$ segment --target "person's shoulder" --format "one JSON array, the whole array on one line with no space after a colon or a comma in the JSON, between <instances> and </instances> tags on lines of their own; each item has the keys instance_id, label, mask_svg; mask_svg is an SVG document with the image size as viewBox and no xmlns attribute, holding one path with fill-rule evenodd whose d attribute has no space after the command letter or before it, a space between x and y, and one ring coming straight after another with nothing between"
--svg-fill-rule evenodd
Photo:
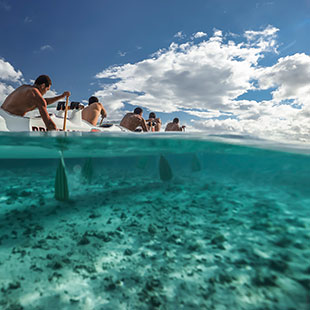
<instances>
[{"instance_id":1,"label":"person's shoulder","mask_svg":"<svg viewBox=\"0 0 310 310\"><path fill-rule=\"evenodd\" d=\"M93 109L101 109L101 104L99 102L95 102L87 106L90 108Z\"/></svg>"},{"instance_id":2,"label":"person's shoulder","mask_svg":"<svg viewBox=\"0 0 310 310\"><path fill-rule=\"evenodd\" d=\"M28 93L33 94L35 96L39 96L41 99L42 95L39 90L38 88L37 90L37 88L30 85L24 85L21 87L25 86L23 90Z\"/></svg>"},{"instance_id":3,"label":"person's shoulder","mask_svg":"<svg viewBox=\"0 0 310 310\"><path fill-rule=\"evenodd\" d=\"M29 92L39 92L39 90L35 87L31 85L24 84L22 85L17 88L16 87L16 91L20 91L18 90Z\"/></svg>"},{"instance_id":4,"label":"person's shoulder","mask_svg":"<svg viewBox=\"0 0 310 310\"><path fill-rule=\"evenodd\" d=\"M98 107L104 108L103 107L102 103L99 102L95 102L97 103L93 103Z\"/></svg>"},{"instance_id":5,"label":"person's shoulder","mask_svg":"<svg viewBox=\"0 0 310 310\"><path fill-rule=\"evenodd\" d=\"M140 114L135 114L135 117L139 119L140 120L144 120L143 116L139 115Z\"/></svg>"},{"instance_id":6,"label":"person's shoulder","mask_svg":"<svg viewBox=\"0 0 310 310\"><path fill-rule=\"evenodd\" d=\"M133 113L129 113L132 117L141 119L143 117L141 115Z\"/></svg>"},{"instance_id":7,"label":"person's shoulder","mask_svg":"<svg viewBox=\"0 0 310 310\"><path fill-rule=\"evenodd\" d=\"M123 117L123 119L126 119L130 117L132 113L126 113Z\"/></svg>"}]
</instances>

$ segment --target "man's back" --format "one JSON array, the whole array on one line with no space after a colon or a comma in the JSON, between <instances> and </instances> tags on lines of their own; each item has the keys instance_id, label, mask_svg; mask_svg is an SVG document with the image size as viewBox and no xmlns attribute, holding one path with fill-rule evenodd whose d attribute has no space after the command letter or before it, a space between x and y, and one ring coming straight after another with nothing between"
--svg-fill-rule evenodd
<instances>
[{"instance_id":1,"label":"man's back","mask_svg":"<svg viewBox=\"0 0 310 310\"><path fill-rule=\"evenodd\" d=\"M36 96L41 96L38 90L34 87L30 85L23 85L19 87L8 96L4 102L1 107L6 111L15 115L24 116L27 112L31 111L37 107L36 102Z\"/></svg>"},{"instance_id":2,"label":"man's back","mask_svg":"<svg viewBox=\"0 0 310 310\"><path fill-rule=\"evenodd\" d=\"M97 102L94 102L83 109L82 114L82 118L90 123L95 126L97 124L98 120L100 114L106 114L106 113L101 103ZM104 113L101 112L104 111Z\"/></svg>"},{"instance_id":3,"label":"man's back","mask_svg":"<svg viewBox=\"0 0 310 310\"><path fill-rule=\"evenodd\" d=\"M142 126L142 123L144 120L142 116L138 114L132 113L127 113L123 118L120 124L122 126L132 131L136 131L135 130L138 126Z\"/></svg>"},{"instance_id":4,"label":"man's back","mask_svg":"<svg viewBox=\"0 0 310 310\"><path fill-rule=\"evenodd\" d=\"M169 123L168 123L165 129L165 131L182 131L182 129L177 123L171 122Z\"/></svg>"}]
</instances>

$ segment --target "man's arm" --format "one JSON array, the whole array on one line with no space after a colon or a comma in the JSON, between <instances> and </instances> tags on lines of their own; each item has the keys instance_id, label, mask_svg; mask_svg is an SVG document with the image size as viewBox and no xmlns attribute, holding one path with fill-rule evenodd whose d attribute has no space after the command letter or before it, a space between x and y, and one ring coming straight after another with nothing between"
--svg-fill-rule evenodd
<instances>
[{"instance_id":1,"label":"man's arm","mask_svg":"<svg viewBox=\"0 0 310 310\"><path fill-rule=\"evenodd\" d=\"M47 105L45 100L42 96L40 92L35 88L33 91L32 96L33 94L33 100L39 111L43 121L48 131L49 130L57 130L57 128L55 124L50 117L47 111Z\"/></svg>"},{"instance_id":2,"label":"man's arm","mask_svg":"<svg viewBox=\"0 0 310 310\"><path fill-rule=\"evenodd\" d=\"M101 113L100 111L102 118L102 119L107 117L107 113L103 106L102 105L101 103Z\"/></svg>"},{"instance_id":3,"label":"man's arm","mask_svg":"<svg viewBox=\"0 0 310 310\"><path fill-rule=\"evenodd\" d=\"M45 98L46 104L49 105L58 101L66 97L71 95L72 94L68 91L65 92L61 95L50 98Z\"/></svg>"},{"instance_id":4,"label":"man's arm","mask_svg":"<svg viewBox=\"0 0 310 310\"><path fill-rule=\"evenodd\" d=\"M55 124L50 117L47 111L47 104L38 106L39 111L42 118L46 126L46 127L49 131L53 130L57 130L57 128Z\"/></svg>"},{"instance_id":5,"label":"man's arm","mask_svg":"<svg viewBox=\"0 0 310 310\"><path fill-rule=\"evenodd\" d=\"M160 118L157 118L155 119L156 123L155 127L156 131L160 131L162 123Z\"/></svg>"},{"instance_id":6,"label":"man's arm","mask_svg":"<svg viewBox=\"0 0 310 310\"><path fill-rule=\"evenodd\" d=\"M144 132L147 132L148 131L146 123L144 119L145 118L141 118L141 125Z\"/></svg>"},{"instance_id":7,"label":"man's arm","mask_svg":"<svg viewBox=\"0 0 310 310\"><path fill-rule=\"evenodd\" d=\"M45 124L47 129L50 130L55 130L57 129L55 124L50 117L47 111L47 105L46 101L39 92L38 90L35 90L33 96L34 94L34 100L36 105Z\"/></svg>"}]
</instances>

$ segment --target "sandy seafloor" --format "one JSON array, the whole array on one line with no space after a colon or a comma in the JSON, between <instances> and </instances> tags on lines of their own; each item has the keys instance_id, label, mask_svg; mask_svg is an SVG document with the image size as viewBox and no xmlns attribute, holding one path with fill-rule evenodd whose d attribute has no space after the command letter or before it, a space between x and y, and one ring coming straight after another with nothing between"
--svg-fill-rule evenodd
<instances>
[{"instance_id":1,"label":"sandy seafloor","mask_svg":"<svg viewBox=\"0 0 310 310\"><path fill-rule=\"evenodd\" d=\"M0 196L0 308L5 310L74 309L114 310L119 309L144 309L285 310L310 310L310 218L309 214L310 196L305 191L300 192L293 182L288 185L264 182L254 184L251 178L234 177L231 173L211 174L206 167L194 172L187 170L175 172L172 181L162 182L152 164L144 171L146 163L138 163L136 171L131 166L118 168L115 162L99 170L97 164L91 184L83 183L80 172L83 161L67 165L71 202L59 202L54 199L54 180L56 164L47 160L45 165L29 167L14 164L0 170L1 191Z\"/></svg>"}]
</instances>

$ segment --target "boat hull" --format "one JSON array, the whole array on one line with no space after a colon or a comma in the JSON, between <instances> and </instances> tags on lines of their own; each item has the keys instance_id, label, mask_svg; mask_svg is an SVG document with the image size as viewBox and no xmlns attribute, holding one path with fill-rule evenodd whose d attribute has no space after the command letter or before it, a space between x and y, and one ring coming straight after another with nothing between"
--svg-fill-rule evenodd
<instances>
[{"instance_id":1,"label":"boat hull","mask_svg":"<svg viewBox=\"0 0 310 310\"><path fill-rule=\"evenodd\" d=\"M24 117L18 116L11 114L0 108L0 131L13 132L19 132L38 131L43 132L47 131L45 124L40 116L36 117ZM66 121L66 131L77 132L128 132L128 130L116 124L106 124L102 126L95 126L84 120L82 118L81 110L74 110ZM55 124L58 129L62 131L63 127L64 119L63 114L60 113L56 115L52 113L50 117Z\"/></svg>"}]
</instances>

